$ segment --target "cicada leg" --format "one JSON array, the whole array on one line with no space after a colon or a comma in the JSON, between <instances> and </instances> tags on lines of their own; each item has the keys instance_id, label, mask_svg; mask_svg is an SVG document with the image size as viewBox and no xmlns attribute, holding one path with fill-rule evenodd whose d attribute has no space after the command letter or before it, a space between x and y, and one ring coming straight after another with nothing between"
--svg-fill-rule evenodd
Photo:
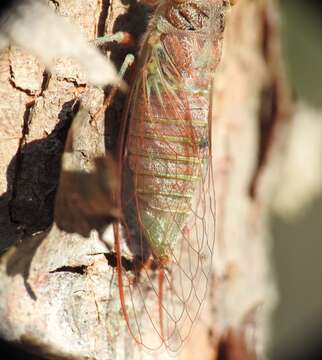
<instances>
[{"instance_id":1,"label":"cicada leg","mask_svg":"<svg viewBox=\"0 0 322 360\"><path fill-rule=\"evenodd\" d=\"M107 109L111 104L119 88L127 89L126 88L123 83L122 80L123 79L126 72L132 65L134 63L134 59L135 59L133 54L127 54L123 63L120 70L118 75L120 79L120 83L117 85L113 86L109 94L104 100L103 104L102 105L97 111L94 115L91 121L91 123L95 123L99 116L107 110Z\"/></svg>"},{"instance_id":2,"label":"cicada leg","mask_svg":"<svg viewBox=\"0 0 322 360\"><path fill-rule=\"evenodd\" d=\"M117 280L120 303L121 310L129 332L135 341L139 344L141 344L139 337L134 333L130 324L130 316L129 316L126 304L123 275L125 271L122 261L121 238L122 238L121 231L121 223L113 223L114 239L114 248L116 259L116 268ZM105 98L103 104L93 116L92 122L96 122L96 119L106 111L113 101L116 94L120 87L123 78L128 70L134 62L134 55L129 53L126 56L120 68L118 75L120 79L120 84L112 87L109 93ZM114 34L100 37L92 42L97 46L103 46L108 43L116 42L121 45L130 46L133 44L133 38L129 33L123 32L119 32ZM139 260L133 259L131 265L133 277L127 277L128 284L133 287L138 280L142 264Z\"/></svg>"},{"instance_id":3,"label":"cicada leg","mask_svg":"<svg viewBox=\"0 0 322 360\"><path fill-rule=\"evenodd\" d=\"M118 85L113 86L108 96L104 100L102 105L94 115L90 123L95 123L98 118L101 114L105 112L112 102L118 90L119 89L123 90L127 90L127 86L124 84L123 79L127 70L131 67L134 62L134 55L129 53L125 58L118 74L120 80ZM134 41L132 35L126 32L116 32L118 33L103 36L93 40L93 44L98 47L110 43L117 42L118 44L125 45L129 47L133 45Z\"/></svg>"},{"instance_id":4,"label":"cicada leg","mask_svg":"<svg viewBox=\"0 0 322 360\"><path fill-rule=\"evenodd\" d=\"M119 224L114 224L113 227L114 231L115 243L116 263L117 269L117 278L119 294L121 308L127 327L129 332L134 340L139 344L141 344L140 340L137 336L132 330L132 328L130 324L130 320L125 301L125 296L123 280L122 258L121 255L121 244L120 231Z\"/></svg>"},{"instance_id":5,"label":"cicada leg","mask_svg":"<svg viewBox=\"0 0 322 360\"><path fill-rule=\"evenodd\" d=\"M98 39L93 40L93 44L98 47L106 44L115 42L119 44L124 45L129 47L133 45L134 41L133 37L130 33L126 32L116 32L118 33L111 34L107 34L103 36L96 38Z\"/></svg>"},{"instance_id":6,"label":"cicada leg","mask_svg":"<svg viewBox=\"0 0 322 360\"><path fill-rule=\"evenodd\" d=\"M149 254L144 256L134 255L131 261L133 278L131 278L130 286L133 287L139 285L142 273L147 274L152 270L153 272L157 271L157 287L156 291L158 300L157 305L159 320L159 325L158 332L163 343L165 338L164 333L164 306L163 302L164 290L165 273L169 260L167 259L159 259L150 252ZM121 309L128 329L135 342L141 345L143 344L140 332L135 333L131 324L130 316L127 309L126 302L126 296L124 288L124 281L123 276L125 275L128 281L129 279L127 274L126 276L122 262L121 241L121 223L113 224L115 242L116 266L118 287Z\"/></svg>"}]
</instances>

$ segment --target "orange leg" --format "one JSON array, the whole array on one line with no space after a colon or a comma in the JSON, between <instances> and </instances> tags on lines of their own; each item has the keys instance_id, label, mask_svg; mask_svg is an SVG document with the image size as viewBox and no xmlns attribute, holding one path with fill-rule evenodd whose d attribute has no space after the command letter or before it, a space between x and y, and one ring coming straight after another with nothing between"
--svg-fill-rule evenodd
<instances>
[{"instance_id":1,"label":"orange leg","mask_svg":"<svg viewBox=\"0 0 322 360\"><path fill-rule=\"evenodd\" d=\"M164 315L163 306L163 294L164 274L164 269L162 266L159 270L158 278L159 296L158 302L159 310L159 315L160 329L160 333L162 341L164 341L164 330L163 313Z\"/></svg>"},{"instance_id":2,"label":"orange leg","mask_svg":"<svg viewBox=\"0 0 322 360\"><path fill-rule=\"evenodd\" d=\"M130 322L125 302L125 298L123 282L123 272L122 265L120 237L120 233L119 224L114 224L113 227L114 231L115 243L115 248L117 264L117 277L119 293L121 308L129 332L133 338L138 344L142 344L142 343L138 337L134 334L130 325Z\"/></svg>"}]
</instances>

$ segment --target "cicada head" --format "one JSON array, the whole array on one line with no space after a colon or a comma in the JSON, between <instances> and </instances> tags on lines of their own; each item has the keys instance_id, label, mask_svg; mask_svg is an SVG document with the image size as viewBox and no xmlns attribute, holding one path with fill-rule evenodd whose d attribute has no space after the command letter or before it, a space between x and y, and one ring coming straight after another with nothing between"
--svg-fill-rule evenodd
<instances>
[{"instance_id":1,"label":"cicada head","mask_svg":"<svg viewBox=\"0 0 322 360\"><path fill-rule=\"evenodd\" d=\"M209 27L210 8L206 1L192 0L188 1L180 0L174 0L169 2L166 13L166 17L169 22L177 29L182 30L199 31L205 28Z\"/></svg>"},{"instance_id":2,"label":"cicada head","mask_svg":"<svg viewBox=\"0 0 322 360\"><path fill-rule=\"evenodd\" d=\"M167 8L165 16L168 21L178 30L196 31L207 32L210 34L218 34L223 32L224 26L224 19L223 8L228 6L229 2L225 0L173 0L167 2Z\"/></svg>"},{"instance_id":3,"label":"cicada head","mask_svg":"<svg viewBox=\"0 0 322 360\"><path fill-rule=\"evenodd\" d=\"M185 33L189 38L193 38L192 33L197 37L204 39L202 47L196 46L197 55L191 58L198 60L196 66L203 72L209 73L214 71L219 61L221 53L221 42L225 26L225 12L229 4L229 0L173 0L167 2L165 6L164 17L171 25L175 29L179 32Z\"/></svg>"}]
</instances>

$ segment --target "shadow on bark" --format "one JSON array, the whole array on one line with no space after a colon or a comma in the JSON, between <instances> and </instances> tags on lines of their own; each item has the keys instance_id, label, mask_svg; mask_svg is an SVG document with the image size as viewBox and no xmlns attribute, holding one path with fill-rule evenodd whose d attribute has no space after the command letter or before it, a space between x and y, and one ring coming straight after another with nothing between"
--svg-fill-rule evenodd
<instances>
[{"instance_id":1,"label":"shadow on bark","mask_svg":"<svg viewBox=\"0 0 322 360\"><path fill-rule=\"evenodd\" d=\"M8 242L0 244L4 250L11 245L16 244L15 252L8 262L7 267L7 275L14 276L20 273L23 277L26 289L31 298L36 300L36 296L28 282L30 265L37 249L48 233L53 222L54 204L60 172L61 160L68 130L72 120L78 108L73 101L68 101L63 106L58 116L59 121L52 133L40 140L33 141L19 148L17 153L10 162L7 172L7 191L1 195L0 200L8 207L9 213L7 227L15 227L13 233Z\"/></svg>"},{"instance_id":2,"label":"shadow on bark","mask_svg":"<svg viewBox=\"0 0 322 360\"><path fill-rule=\"evenodd\" d=\"M68 130L77 109L74 105L74 101L68 101L63 106L58 116L59 121L52 133L40 140L36 140L26 144L21 147L11 161L8 167L7 174L7 191L0 196L0 202L7 203L9 210L9 221L16 229L16 237L11 240L12 244L23 237L46 230L52 224L53 218L54 203L60 172L61 159Z\"/></svg>"}]
</instances>

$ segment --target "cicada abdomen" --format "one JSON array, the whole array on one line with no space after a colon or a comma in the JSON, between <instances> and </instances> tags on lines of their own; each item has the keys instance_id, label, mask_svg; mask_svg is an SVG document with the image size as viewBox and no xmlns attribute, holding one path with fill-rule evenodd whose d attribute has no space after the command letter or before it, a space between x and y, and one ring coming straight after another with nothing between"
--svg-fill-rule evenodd
<instances>
[{"instance_id":1,"label":"cicada abdomen","mask_svg":"<svg viewBox=\"0 0 322 360\"><path fill-rule=\"evenodd\" d=\"M198 315L206 294L208 278L211 267L215 234L215 205L211 156L211 91L214 71L220 59L225 7L225 0L171 0L160 2L150 23L139 57L135 80L130 93L127 113L126 138L122 146L122 181L123 237L132 256L132 268L126 270L121 266L120 233L116 232L116 251L118 255L118 268L124 272L118 276L122 308L127 324L134 339L148 348L158 348L163 344L170 350L177 350L187 337Z\"/></svg>"}]
</instances>

